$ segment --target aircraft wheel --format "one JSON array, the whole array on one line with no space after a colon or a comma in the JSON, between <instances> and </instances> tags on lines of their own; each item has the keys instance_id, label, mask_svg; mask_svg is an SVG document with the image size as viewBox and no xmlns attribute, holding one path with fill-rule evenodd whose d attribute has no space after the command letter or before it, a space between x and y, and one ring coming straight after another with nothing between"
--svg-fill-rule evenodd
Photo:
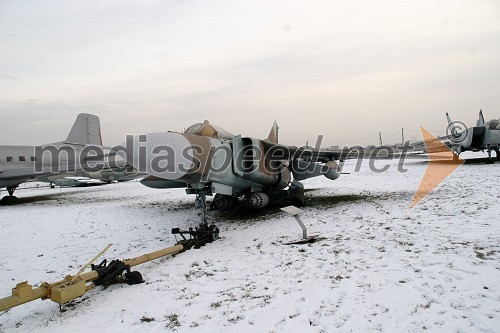
<instances>
[{"instance_id":1,"label":"aircraft wheel","mask_svg":"<svg viewBox=\"0 0 500 333\"><path fill-rule=\"evenodd\" d=\"M210 225L209 228L209 242L212 242L219 238L219 229L214 225Z\"/></svg>"},{"instance_id":2,"label":"aircraft wheel","mask_svg":"<svg viewBox=\"0 0 500 333\"><path fill-rule=\"evenodd\" d=\"M136 271L133 271L125 273L125 276L127 284L131 285L143 283L144 281L140 272Z\"/></svg>"},{"instance_id":3,"label":"aircraft wheel","mask_svg":"<svg viewBox=\"0 0 500 333\"><path fill-rule=\"evenodd\" d=\"M1 201L1 204L4 205L14 205L18 203L18 198L14 196L4 196Z\"/></svg>"}]
</instances>

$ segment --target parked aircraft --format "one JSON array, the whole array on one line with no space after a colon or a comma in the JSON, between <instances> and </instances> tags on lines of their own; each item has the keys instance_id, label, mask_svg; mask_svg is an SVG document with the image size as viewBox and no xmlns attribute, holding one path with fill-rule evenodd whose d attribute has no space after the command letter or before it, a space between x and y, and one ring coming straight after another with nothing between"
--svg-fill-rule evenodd
<instances>
[{"instance_id":1,"label":"parked aircraft","mask_svg":"<svg viewBox=\"0 0 500 333\"><path fill-rule=\"evenodd\" d=\"M58 175L59 176L53 176L43 177L37 180L44 182L49 183L51 188L55 188L56 186L61 187L79 187L96 186L108 184L100 180L87 177L73 176L67 176L62 178Z\"/></svg>"},{"instance_id":2,"label":"parked aircraft","mask_svg":"<svg viewBox=\"0 0 500 333\"><path fill-rule=\"evenodd\" d=\"M102 143L99 118L94 115L82 113L78 116L66 140L60 142L38 146L42 151L47 150L52 150L52 152L66 152L54 157L52 154L43 154L43 156L36 156L36 150L34 146L0 146L0 188L6 188L9 195L2 198L1 204L16 204L17 198L13 195L18 185L29 180L35 180L46 177L50 174L53 178L56 172L60 178L68 177L68 173L81 170L81 161L76 158L72 152L77 154L90 145L102 147ZM96 156L96 160L103 157Z\"/></svg>"},{"instance_id":3,"label":"parked aircraft","mask_svg":"<svg viewBox=\"0 0 500 333\"><path fill-rule=\"evenodd\" d=\"M136 170L129 166L124 167L112 169L108 168L100 171L86 173L86 176L93 179L101 181L105 183L110 183L114 181L120 182L129 181L135 179L139 177L139 175Z\"/></svg>"},{"instance_id":4,"label":"parked aircraft","mask_svg":"<svg viewBox=\"0 0 500 333\"><path fill-rule=\"evenodd\" d=\"M478 119L476 126L464 129L460 129L447 113L446 114L450 131L450 138L452 150L458 155L462 152L467 151L482 151L487 150L488 154L487 164L491 164L495 162L491 155L491 150L495 151L497 161L500 161L500 156L499 152L500 148L500 120L495 119L485 122L482 111L480 110Z\"/></svg>"},{"instance_id":5,"label":"parked aircraft","mask_svg":"<svg viewBox=\"0 0 500 333\"><path fill-rule=\"evenodd\" d=\"M39 178L37 180L42 182L49 183L51 188L55 188L56 186L71 187L78 187L92 185L101 185L108 184L112 182L123 182L133 180L140 176L133 168L129 166L112 168L105 168L102 170L91 172L80 171L76 172L71 176L59 175L51 175Z\"/></svg>"},{"instance_id":6,"label":"parked aircraft","mask_svg":"<svg viewBox=\"0 0 500 333\"><path fill-rule=\"evenodd\" d=\"M196 194L196 206L201 209L202 226L205 222L206 196L216 194L210 207L221 210L227 210L235 208L243 197L250 208L256 209L263 208L271 201L278 198L286 198L296 205L302 204L304 199L304 186L300 181L312 177L323 175L332 180L337 179L340 174L335 160L339 158L340 152L317 150L287 146L278 143L278 126L275 121L267 139L263 140L233 134L206 121L190 126L184 133L170 132L153 133L128 137L125 145L127 153L127 162L148 175L140 183L153 188L186 188L187 194Z\"/></svg>"}]
</instances>

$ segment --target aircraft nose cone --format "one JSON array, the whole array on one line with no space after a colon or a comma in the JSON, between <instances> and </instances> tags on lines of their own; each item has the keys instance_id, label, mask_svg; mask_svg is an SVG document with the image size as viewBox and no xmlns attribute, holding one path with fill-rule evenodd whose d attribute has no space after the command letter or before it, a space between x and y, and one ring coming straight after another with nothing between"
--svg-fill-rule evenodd
<instances>
[{"instance_id":1,"label":"aircraft nose cone","mask_svg":"<svg viewBox=\"0 0 500 333\"><path fill-rule=\"evenodd\" d=\"M194 148L189 140L182 134L169 132L163 132L159 133L153 133L142 135L136 135L128 138L125 144L127 152L126 161L140 172L146 173L150 175L170 180L176 180L184 178L194 166L192 153L189 152Z\"/></svg>"},{"instance_id":2,"label":"aircraft nose cone","mask_svg":"<svg viewBox=\"0 0 500 333\"><path fill-rule=\"evenodd\" d=\"M334 162L329 162L325 164L328 168L328 171L326 172L325 177L330 179L333 180L334 180L340 177L340 173L338 171L338 165Z\"/></svg>"},{"instance_id":3,"label":"aircraft nose cone","mask_svg":"<svg viewBox=\"0 0 500 333\"><path fill-rule=\"evenodd\" d=\"M334 180L340 177L340 173L335 170L331 169L329 169L325 175L325 177L329 179Z\"/></svg>"}]
</instances>

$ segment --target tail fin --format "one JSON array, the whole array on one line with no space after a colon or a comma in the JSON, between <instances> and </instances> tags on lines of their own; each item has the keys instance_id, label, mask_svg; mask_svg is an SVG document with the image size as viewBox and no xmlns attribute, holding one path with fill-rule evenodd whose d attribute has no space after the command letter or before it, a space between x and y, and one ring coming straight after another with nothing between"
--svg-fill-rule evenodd
<instances>
[{"instance_id":1,"label":"tail fin","mask_svg":"<svg viewBox=\"0 0 500 333\"><path fill-rule=\"evenodd\" d=\"M448 113L446 113L447 121L448 121L448 125L449 125L453 122L451 118Z\"/></svg>"},{"instance_id":2,"label":"tail fin","mask_svg":"<svg viewBox=\"0 0 500 333\"><path fill-rule=\"evenodd\" d=\"M453 126L453 122L451 118L447 112L446 114L447 119L448 123L448 126L451 126L451 134L454 135L457 133L457 130L455 126Z\"/></svg>"},{"instance_id":3,"label":"tail fin","mask_svg":"<svg viewBox=\"0 0 500 333\"><path fill-rule=\"evenodd\" d=\"M78 144L85 145L89 144L96 145L102 145L102 141L99 117L91 114L82 113L78 115L78 116L67 138L64 142L70 144Z\"/></svg>"},{"instance_id":4,"label":"tail fin","mask_svg":"<svg viewBox=\"0 0 500 333\"><path fill-rule=\"evenodd\" d=\"M479 118L477 122L476 126L485 126L485 122L484 117L481 109L479 113Z\"/></svg>"},{"instance_id":5,"label":"tail fin","mask_svg":"<svg viewBox=\"0 0 500 333\"><path fill-rule=\"evenodd\" d=\"M275 119L272 128L266 141L273 143L278 143L278 130L279 128L277 123Z\"/></svg>"}]
</instances>

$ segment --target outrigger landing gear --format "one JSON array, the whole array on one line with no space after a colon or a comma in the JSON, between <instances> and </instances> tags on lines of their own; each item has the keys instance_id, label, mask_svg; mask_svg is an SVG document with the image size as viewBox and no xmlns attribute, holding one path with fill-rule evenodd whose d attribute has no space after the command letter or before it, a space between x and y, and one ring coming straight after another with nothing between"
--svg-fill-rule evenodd
<instances>
[{"instance_id":1,"label":"outrigger landing gear","mask_svg":"<svg viewBox=\"0 0 500 333\"><path fill-rule=\"evenodd\" d=\"M15 191L17 188L17 186L13 186L11 187L7 187L7 190L9 195L2 198L0 202L3 205L13 205L17 203L18 202L18 198L17 197L13 195Z\"/></svg>"},{"instance_id":2,"label":"outrigger landing gear","mask_svg":"<svg viewBox=\"0 0 500 333\"><path fill-rule=\"evenodd\" d=\"M488 160L487 158L486 164L494 164L495 162L495 157L494 159L491 155L491 152L492 150L495 151L496 157L496 160L497 162L500 161L500 150L498 148L494 148L488 147Z\"/></svg>"}]
</instances>

